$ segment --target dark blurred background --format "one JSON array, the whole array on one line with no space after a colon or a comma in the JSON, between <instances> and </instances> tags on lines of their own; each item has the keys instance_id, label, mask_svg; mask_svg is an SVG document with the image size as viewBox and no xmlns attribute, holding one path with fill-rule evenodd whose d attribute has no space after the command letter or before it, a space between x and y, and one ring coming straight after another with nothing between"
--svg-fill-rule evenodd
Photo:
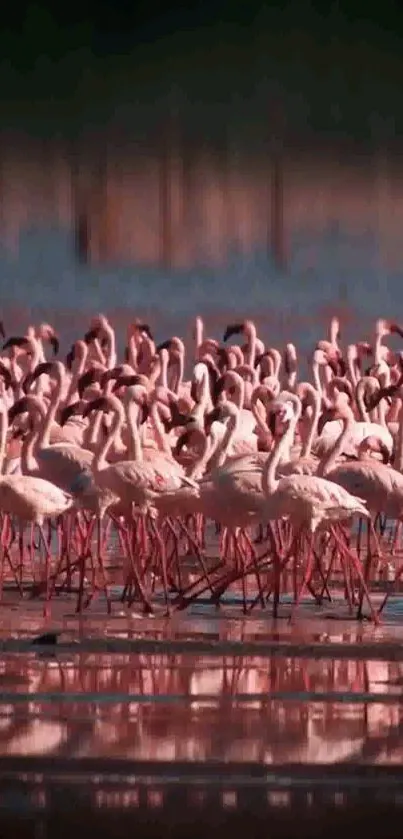
<instances>
[{"instance_id":1,"label":"dark blurred background","mask_svg":"<svg viewBox=\"0 0 403 839\"><path fill-rule=\"evenodd\" d=\"M298 313L306 318L301 340L311 340L313 313L339 307L353 323L358 312L364 320L396 311L400 296L403 201L401 138L403 131L403 88L402 11L390 0L378 4L309 2L267 3L244 0L187 3L182 9L156 2L40 3L8 6L2 20L0 51L0 227L1 231L0 284L4 308L42 309L59 320L66 311L100 309L163 310L167 328L180 328L180 319L202 310L213 316L227 308L276 315L275 338L283 340L284 320Z\"/></svg>"}]
</instances>

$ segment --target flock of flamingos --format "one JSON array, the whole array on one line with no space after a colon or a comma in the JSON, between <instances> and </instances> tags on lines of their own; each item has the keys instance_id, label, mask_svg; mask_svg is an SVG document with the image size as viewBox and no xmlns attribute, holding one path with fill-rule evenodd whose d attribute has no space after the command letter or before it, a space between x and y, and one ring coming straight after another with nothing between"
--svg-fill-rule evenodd
<instances>
[{"instance_id":1,"label":"flock of flamingos","mask_svg":"<svg viewBox=\"0 0 403 839\"><path fill-rule=\"evenodd\" d=\"M148 323L134 322L128 330L124 361L118 359L115 330L103 314L92 319L87 333L73 344L64 362L60 360L57 333L47 324L31 325L24 336L5 337L0 362L0 597L6 586L43 598L46 612L52 597L63 591L76 591L78 612L102 593L110 610L113 593L130 606L136 601L145 612L181 610L202 597L217 605L229 588L238 593L245 611L270 603L276 615L284 593L292 600L291 617L304 594L319 604L343 595L350 612L377 621L399 578L400 524L403 514L403 354L389 349L387 339L393 333L403 337L401 326L378 319L371 341L341 346L338 318L332 318L327 338L319 341L308 360L311 381L300 381L296 348L291 342L281 351L263 344L252 321L228 325L222 341L206 337L202 318L196 318L193 346L185 352L184 342L177 335L157 346ZM113 579L110 569L111 546L120 559ZM373 590L384 579L387 591L382 600Z\"/></svg>"}]
</instances>

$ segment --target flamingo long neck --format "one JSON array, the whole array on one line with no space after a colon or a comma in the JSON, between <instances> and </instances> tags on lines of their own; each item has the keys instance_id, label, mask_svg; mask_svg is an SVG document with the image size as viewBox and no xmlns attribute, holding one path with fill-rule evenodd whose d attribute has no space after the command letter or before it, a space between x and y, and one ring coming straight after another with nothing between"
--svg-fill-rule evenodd
<instances>
[{"instance_id":1,"label":"flamingo long neck","mask_svg":"<svg viewBox=\"0 0 403 839\"><path fill-rule=\"evenodd\" d=\"M98 362L105 366L105 358L104 354L102 350L100 341L98 338L94 338L88 348L88 361L90 365L93 362Z\"/></svg>"},{"instance_id":2,"label":"flamingo long neck","mask_svg":"<svg viewBox=\"0 0 403 839\"><path fill-rule=\"evenodd\" d=\"M291 445L293 440L299 416L297 411L290 422L286 431L281 438L278 438L276 444L265 462L262 474L262 487L265 495L271 495L275 493L278 487L280 480L276 478L276 473L278 465L283 459L285 452L289 451Z\"/></svg>"},{"instance_id":3,"label":"flamingo long neck","mask_svg":"<svg viewBox=\"0 0 403 839\"><path fill-rule=\"evenodd\" d=\"M83 437L83 448L92 451L98 448L101 438L101 428L103 416L103 412L99 411L100 412L94 412L90 415L89 420L84 430Z\"/></svg>"},{"instance_id":4,"label":"flamingo long neck","mask_svg":"<svg viewBox=\"0 0 403 839\"><path fill-rule=\"evenodd\" d=\"M255 420L259 430L265 439L270 439L270 433L265 416L263 416L259 409L258 404L259 400L267 408L269 401L269 393L263 385L260 385L254 389L251 399L251 411Z\"/></svg>"},{"instance_id":5,"label":"flamingo long neck","mask_svg":"<svg viewBox=\"0 0 403 839\"><path fill-rule=\"evenodd\" d=\"M143 460L143 452L138 424L139 416L139 406L133 397L125 401L125 406L126 420L129 433L129 449L130 459L141 461ZM115 436L118 440L120 431L122 426L120 426L119 431L115 433Z\"/></svg>"},{"instance_id":6,"label":"flamingo long neck","mask_svg":"<svg viewBox=\"0 0 403 839\"><path fill-rule=\"evenodd\" d=\"M158 447L158 449L166 454L171 460L172 456L171 450L161 418L160 413L158 400L154 400L150 410L150 417L153 426Z\"/></svg>"},{"instance_id":7,"label":"flamingo long neck","mask_svg":"<svg viewBox=\"0 0 403 839\"><path fill-rule=\"evenodd\" d=\"M43 345L41 341L35 338L31 338L30 340L32 352L29 368L30 372L33 372L38 365L46 360L43 349ZM39 396L44 392L45 386L45 382L44 377L39 377L34 384L33 391L34 394Z\"/></svg>"},{"instance_id":8,"label":"flamingo long neck","mask_svg":"<svg viewBox=\"0 0 403 839\"><path fill-rule=\"evenodd\" d=\"M50 437L51 427L55 419L57 410L60 402L64 381L62 366L57 365L55 368L56 376L56 383L53 389L49 403L46 417L41 428L38 440L38 448L44 448L50 446Z\"/></svg>"},{"instance_id":9,"label":"flamingo long neck","mask_svg":"<svg viewBox=\"0 0 403 839\"><path fill-rule=\"evenodd\" d=\"M288 462L291 460L291 452L295 437L295 434L302 411L302 403L300 398L297 394L284 390L281 393L282 399L291 403L294 410L294 415L296 418L295 422L291 422L292 434L286 435L287 442L281 452L281 463Z\"/></svg>"},{"instance_id":10,"label":"flamingo long neck","mask_svg":"<svg viewBox=\"0 0 403 839\"><path fill-rule=\"evenodd\" d=\"M178 367L178 384L177 391L178 393L184 381L185 369L185 348L182 344L181 350L179 354Z\"/></svg>"},{"instance_id":11,"label":"flamingo long neck","mask_svg":"<svg viewBox=\"0 0 403 839\"><path fill-rule=\"evenodd\" d=\"M267 358L271 360L272 366L271 371L271 375L273 375L278 379L279 379L282 360L281 354L276 348L272 347L267 352Z\"/></svg>"},{"instance_id":12,"label":"flamingo long neck","mask_svg":"<svg viewBox=\"0 0 403 839\"><path fill-rule=\"evenodd\" d=\"M132 333L128 337L128 347L127 345L128 353L128 363L132 366L134 370L137 370L138 364L138 344L136 339L136 335Z\"/></svg>"},{"instance_id":13,"label":"flamingo long neck","mask_svg":"<svg viewBox=\"0 0 403 839\"><path fill-rule=\"evenodd\" d=\"M255 325L252 322L249 326L248 335L248 352L247 357L245 360L248 364L254 367L256 356L256 338L257 338Z\"/></svg>"},{"instance_id":14,"label":"flamingo long neck","mask_svg":"<svg viewBox=\"0 0 403 839\"><path fill-rule=\"evenodd\" d=\"M270 431L268 427L267 423L264 417L261 413L259 409L257 404L258 400L256 399L251 402L251 411L256 422L256 424L260 432L263 437L268 439L270 436Z\"/></svg>"},{"instance_id":15,"label":"flamingo long neck","mask_svg":"<svg viewBox=\"0 0 403 839\"><path fill-rule=\"evenodd\" d=\"M350 344L347 348L346 354L348 375L353 386L355 390L361 377L359 371L357 360L357 349L355 344Z\"/></svg>"},{"instance_id":16,"label":"flamingo long neck","mask_svg":"<svg viewBox=\"0 0 403 839\"><path fill-rule=\"evenodd\" d=\"M42 363L46 361L46 358L42 339L40 337L36 337L35 339L38 350L38 363Z\"/></svg>"},{"instance_id":17,"label":"flamingo long neck","mask_svg":"<svg viewBox=\"0 0 403 839\"><path fill-rule=\"evenodd\" d=\"M197 362L200 358L200 349L203 343L204 331L204 324L202 318L198 316L195 323L195 359Z\"/></svg>"},{"instance_id":18,"label":"flamingo long neck","mask_svg":"<svg viewBox=\"0 0 403 839\"><path fill-rule=\"evenodd\" d=\"M338 350L338 340L340 328L339 320L337 317L333 317L330 322L329 327L329 339L331 344Z\"/></svg>"},{"instance_id":19,"label":"flamingo long neck","mask_svg":"<svg viewBox=\"0 0 403 839\"><path fill-rule=\"evenodd\" d=\"M98 411L90 419L89 427L87 439L89 447L92 450L98 443L101 438L101 430L103 418L103 411ZM111 379L106 382L104 389L104 396L109 397L111 394L113 386L113 380ZM120 435L116 435L117 439L113 442L116 447L121 442Z\"/></svg>"},{"instance_id":20,"label":"flamingo long neck","mask_svg":"<svg viewBox=\"0 0 403 839\"><path fill-rule=\"evenodd\" d=\"M32 365L31 369L33 370L38 364L46 361L42 339L39 333L40 330L36 330L35 327L28 327L26 335L32 346L34 350L32 360Z\"/></svg>"},{"instance_id":21,"label":"flamingo long neck","mask_svg":"<svg viewBox=\"0 0 403 839\"><path fill-rule=\"evenodd\" d=\"M317 472L317 476L324 477L331 472L343 450L344 445L354 426L355 422L351 409L348 409L342 419L343 426L339 436L330 450L323 458L320 463Z\"/></svg>"},{"instance_id":22,"label":"flamingo long neck","mask_svg":"<svg viewBox=\"0 0 403 839\"><path fill-rule=\"evenodd\" d=\"M108 345L106 361L106 365L109 370L113 369L117 363L116 340L115 330L111 326L109 323L104 325L104 330L106 334L108 341Z\"/></svg>"},{"instance_id":23,"label":"flamingo long neck","mask_svg":"<svg viewBox=\"0 0 403 839\"><path fill-rule=\"evenodd\" d=\"M95 454L92 464L92 468L94 472L103 470L108 466L107 457L109 451L113 443L120 433L124 420L124 413L123 406L116 400L117 404L114 405L114 414L109 432L104 441Z\"/></svg>"},{"instance_id":24,"label":"flamingo long neck","mask_svg":"<svg viewBox=\"0 0 403 839\"><path fill-rule=\"evenodd\" d=\"M174 379L172 388L175 393L178 394L184 378L185 362L185 348L182 342L179 346L178 353L177 362L175 366L176 370L176 374Z\"/></svg>"},{"instance_id":25,"label":"flamingo long neck","mask_svg":"<svg viewBox=\"0 0 403 839\"><path fill-rule=\"evenodd\" d=\"M208 370L206 365L203 365L202 370L202 379L200 383L200 398L192 410L192 415L197 422L203 424L205 413L208 411L212 404L210 389L210 384Z\"/></svg>"},{"instance_id":26,"label":"flamingo long neck","mask_svg":"<svg viewBox=\"0 0 403 839\"><path fill-rule=\"evenodd\" d=\"M294 391L296 387L297 383L297 354L295 345L289 342L286 347L286 354L288 358L288 362L289 368L287 374L286 384L287 390Z\"/></svg>"},{"instance_id":27,"label":"flamingo long neck","mask_svg":"<svg viewBox=\"0 0 403 839\"><path fill-rule=\"evenodd\" d=\"M376 335L374 347L374 366L380 364L382 360L382 341L384 336L382 331L380 329Z\"/></svg>"},{"instance_id":28,"label":"flamingo long neck","mask_svg":"<svg viewBox=\"0 0 403 839\"><path fill-rule=\"evenodd\" d=\"M219 442L219 437L213 427L214 423L213 424L208 435L203 432L203 442L199 456L187 471L187 476L191 478L201 478L204 474L209 460L213 457Z\"/></svg>"},{"instance_id":29,"label":"flamingo long neck","mask_svg":"<svg viewBox=\"0 0 403 839\"><path fill-rule=\"evenodd\" d=\"M150 368L152 364L152 359L155 354L155 345L153 341L145 335L143 335L140 346L138 349L137 362L137 373L143 373L148 375Z\"/></svg>"},{"instance_id":30,"label":"flamingo long neck","mask_svg":"<svg viewBox=\"0 0 403 839\"><path fill-rule=\"evenodd\" d=\"M221 441L217 446L210 460L210 466L214 465L216 467L222 466L226 459L233 440L239 428L239 423L240 421L238 409L231 414L227 423L226 429Z\"/></svg>"},{"instance_id":31,"label":"flamingo long neck","mask_svg":"<svg viewBox=\"0 0 403 839\"><path fill-rule=\"evenodd\" d=\"M67 406L79 400L78 387L78 382L80 378L84 373L88 354L88 347L84 342L80 342L78 363L74 367L65 399L65 405Z\"/></svg>"},{"instance_id":32,"label":"flamingo long neck","mask_svg":"<svg viewBox=\"0 0 403 839\"><path fill-rule=\"evenodd\" d=\"M234 345L229 347L227 351L228 363L228 369L233 369L239 366L244 364L245 360L243 352L240 346Z\"/></svg>"},{"instance_id":33,"label":"flamingo long neck","mask_svg":"<svg viewBox=\"0 0 403 839\"><path fill-rule=\"evenodd\" d=\"M395 422L399 422L399 415L401 404L401 400L399 395L392 397L392 403L387 416L387 423Z\"/></svg>"},{"instance_id":34,"label":"flamingo long neck","mask_svg":"<svg viewBox=\"0 0 403 839\"><path fill-rule=\"evenodd\" d=\"M96 444L100 437L103 415L103 411L98 411L100 412L96 412L95 417L91 418L90 422L88 426L87 437L88 442L91 448Z\"/></svg>"},{"instance_id":35,"label":"flamingo long neck","mask_svg":"<svg viewBox=\"0 0 403 839\"><path fill-rule=\"evenodd\" d=\"M320 369L319 361L314 357L312 364L312 373L314 385L321 397L323 396L323 390L322 383L320 377L320 372L319 367Z\"/></svg>"},{"instance_id":36,"label":"flamingo long neck","mask_svg":"<svg viewBox=\"0 0 403 839\"><path fill-rule=\"evenodd\" d=\"M18 363L18 355L15 347L13 347L10 356L10 372L12 375L15 385L14 383L13 389L15 401L16 401L23 396L22 385L23 378L23 374L21 369Z\"/></svg>"},{"instance_id":37,"label":"flamingo long neck","mask_svg":"<svg viewBox=\"0 0 403 839\"><path fill-rule=\"evenodd\" d=\"M226 387L233 386L235 390L235 396L233 400L233 404L235 404L239 411L243 409L244 405L245 397L245 384L244 380L241 375L233 371L231 371L226 374Z\"/></svg>"},{"instance_id":38,"label":"flamingo long neck","mask_svg":"<svg viewBox=\"0 0 403 839\"><path fill-rule=\"evenodd\" d=\"M366 389L368 385L368 377L362 377L358 382L355 389L355 393L356 403L358 409L359 417L360 422L370 422L370 417L367 409L365 403L364 396Z\"/></svg>"},{"instance_id":39,"label":"flamingo long neck","mask_svg":"<svg viewBox=\"0 0 403 839\"><path fill-rule=\"evenodd\" d=\"M41 424L46 420L46 415L44 405L39 400L32 404L29 417L32 418L32 426L24 438L21 449L21 470L24 475L37 476L40 471L38 463L35 454L39 447L38 442L40 434Z\"/></svg>"},{"instance_id":40,"label":"flamingo long neck","mask_svg":"<svg viewBox=\"0 0 403 839\"><path fill-rule=\"evenodd\" d=\"M310 457L313 443L317 435L317 431L321 408L321 397L317 390L310 386L309 392L311 396L313 404L313 411L308 434L303 444L300 457L308 458Z\"/></svg>"},{"instance_id":41,"label":"flamingo long neck","mask_svg":"<svg viewBox=\"0 0 403 839\"><path fill-rule=\"evenodd\" d=\"M169 354L167 350L163 349L160 353L160 360L161 364L160 375L160 383L162 387L168 389L168 376L169 358Z\"/></svg>"},{"instance_id":42,"label":"flamingo long neck","mask_svg":"<svg viewBox=\"0 0 403 839\"><path fill-rule=\"evenodd\" d=\"M21 449L21 470L24 475L37 476L39 473L39 467L35 458L34 453L38 438L38 429L33 426L31 430L26 435L23 441Z\"/></svg>"},{"instance_id":43,"label":"flamingo long neck","mask_svg":"<svg viewBox=\"0 0 403 839\"><path fill-rule=\"evenodd\" d=\"M388 430L387 422L386 420L387 404L385 399L381 399L378 405L377 420L379 424Z\"/></svg>"}]
</instances>

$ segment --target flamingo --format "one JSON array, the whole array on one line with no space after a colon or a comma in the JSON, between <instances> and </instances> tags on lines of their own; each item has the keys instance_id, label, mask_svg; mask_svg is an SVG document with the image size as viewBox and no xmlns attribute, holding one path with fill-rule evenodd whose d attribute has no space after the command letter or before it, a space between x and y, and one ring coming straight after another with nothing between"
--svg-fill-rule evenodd
<instances>
[{"instance_id":1,"label":"flamingo","mask_svg":"<svg viewBox=\"0 0 403 839\"><path fill-rule=\"evenodd\" d=\"M296 344L287 343L283 352L264 343L252 319L226 326L223 343L205 336L202 317L195 319L195 346L188 381L184 381L187 358L185 340L177 334L156 347L149 325L137 319L129 324L125 359L119 357L118 336L105 313L92 316L87 331L73 342L64 363L47 360L47 343L55 355L59 352L58 334L48 323L32 324L25 331L5 340L0 365L0 401L10 420L2 466L2 478L41 478L64 492L75 514L65 518L70 532L82 531L82 520L87 523L87 545L93 526L105 521L104 542L97 541L100 558L113 522L131 567L123 566L129 593L139 592L145 609L150 605L149 576L158 556L158 572L168 601L169 588L182 595L179 531L196 557L207 536L210 520L221 530L220 566L224 575L213 582L200 559L201 575L195 589L209 588L215 598L223 586L252 573L256 574L259 601L264 602L260 573L278 601L279 571L306 545L301 587L294 585L295 606L305 586L318 598L310 582L313 548L323 554L316 570L329 580L333 565L328 546L335 541L344 571L352 563L361 582L360 607L366 590L368 565L362 579L356 553L349 550L343 537L352 514L366 519L376 541L376 526L385 527L378 513L396 520L396 540L401 521L402 407L402 354L383 345L386 335L403 335L401 326L381 318L376 322L374 345L359 340L342 349L337 316L331 319L329 334L314 344L311 382L301 382ZM255 527L261 532L266 554L258 559L252 538ZM175 574L164 542L174 540L177 559ZM227 346L230 336L243 334L243 346ZM374 353L372 368L363 375L363 359ZM354 489L359 473L373 476ZM187 515L197 536L192 544Z\"/></svg>"},{"instance_id":2,"label":"flamingo","mask_svg":"<svg viewBox=\"0 0 403 839\"><path fill-rule=\"evenodd\" d=\"M73 508L74 500L72 496L50 482L39 477L14 474L0 477L0 509L3 514L14 516L20 523L21 539L20 538L21 557L23 561L23 532L22 528L25 523L30 523L37 526L46 554L46 592L48 598L50 550L43 529L44 519L59 517ZM2 471L6 447L8 424L8 416L6 406L0 402L0 471Z\"/></svg>"},{"instance_id":3,"label":"flamingo","mask_svg":"<svg viewBox=\"0 0 403 839\"><path fill-rule=\"evenodd\" d=\"M263 468L262 483L266 498L263 506L262 515L267 519L273 518L273 507L276 511L276 518L290 517L296 529L292 550L298 543L298 538L303 530L308 530L310 545L309 558L301 587L296 598L296 606L312 574L313 548L313 536L319 527L327 527L355 516L369 518L370 514L364 499L350 493L341 486L318 475L294 475L277 478L276 471L282 452L287 446L294 433L301 411L301 401L296 394L283 392L282 396L286 401L279 404L277 410L282 412L282 418L286 429L280 441L267 460ZM357 558L350 551L349 556L356 568L366 593L373 618L377 622L377 617L374 611ZM291 402L291 415L289 408Z\"/></svg>"},{"instance_id":4,"label":"flamingo","mask_svg":"<svg viewBox=\"0 0 403 839\"><path fill-rule=\"evenodd\" d=\"M141 446L133 410L128 409L127 418L131 431L134 459L108 464L106 458L113 441L120 431L125 418L124 409L120 401L114 395L99 398L88 403L84 411L85 417L93 410L113 410L113 418L109 436L94 457L92 464L92 470L95 482L98 487L114 494L128 507L134 504L140 513L149 515L152 521L158 514L157 504L163 493L178 489L184 484L188 484L190 480L178 473L178 469L169 464L168 469L166 458L163 464L160 459L155 462L143 460ZM151 607L150 603L141 584L139 575L133 561L133 572L136 584L144 606L148 611ZM168 589L164 551L162 549L162 572L168 610L169 610ZM77 482L82 491L87 480L86 475L81 475L72 489L77 489ZM158 537L154 524L153 526L154 534Z\"/></svg>"}]
</instances>

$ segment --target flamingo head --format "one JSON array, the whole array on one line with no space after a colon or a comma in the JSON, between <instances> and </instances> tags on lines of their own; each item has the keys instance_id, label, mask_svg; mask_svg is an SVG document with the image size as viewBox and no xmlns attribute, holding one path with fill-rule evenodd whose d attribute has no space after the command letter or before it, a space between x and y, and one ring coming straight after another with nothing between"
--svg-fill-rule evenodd
<instances>
[{"instance_id":1,"label":"flamingo head","mask_svg":"<svg viewBox=\"0 0 403 839\"><path fill-rule=\"evenodd\" d=\"M66 357L65 363L66 369L71 370L74 362L78 358L85 359L88 351L88 347L86 343L82 340L78 340L74 343L73 343Z\"/></svg>"},{"instance_id":2,"label":"flamingo head","mask_svg":"<svg viewBox=\"0 0 403 839\"><path fill-rule=\"evenodd\" d=\"M332 421L335 417L335 410L333 406L327 406L322 412L319 418L317 430L318 437L322 434L324 428L327 422Z\"/></svg>"},{"instance_id":3,"label":"flamingo head","mask_svg":"<svg viewBox=\"0 0 403 839\"><path fill-rule=\"evenodd\" d=\"M365 456L368 452L372 452L380 454L383 462L386 466L390 461L391 454L385 443L375 435L370 435L362 440L358 448L358 460L361 456Z\"/></svg>"},{"instance_id":4,"label":"flamingo head","mask_svg":"<svg viewBox=\"0 0 403 839\"><path fill-rule=\"evenodd\" d=\"M82 415L86 404L83 400L79 400L69 405L62 410L59 415L59 424L62 428L72 416L77 416Z\"/></svg>"},{"instance_id":5,"label":"flamingo head","mask_svg":"<svg viewBox=\"0 0 403 839\"><path fill-rule=\"evenodd\" d=\"M32 340L25 336L11 336L3 345L2 349L5 350L16 347L17 348L24 349L27 353L32 347Z\"/></svg>"},{"instance_id":6,"label":"flamingo head","mask_svg":"<svg viewBox=\"0 0 403 839\"><path fill-rule=\"evenodd\" d=\"M226 347L218 347L217 352L217 357L218 367L222 374L230 365L230 359L228 351Z\"/></svg>"},{"instance_id":7,"label":"flamingo head","mask_svg":"<svg viewBox=\"0 0 403 839\"><path fill-rule=\"evenodd\" d=\"M75 345L73 344L70 349L66 356L65 365L67 370L71 371L73 364L75 360Z\"/></svg>"},{"instance_id":8,"label":"flamingo head","mask_svg":"<svg viewBox=\"0 0 403 839\"><path fill-rule=\"evenodd\" d=\"M56 332L52 326L45 323L40 325L37 331L37 337L43 340L47 340L51 345L53 350L53 354L56 356L59 351L59 340Z\"/></svg>"},{"instance_id":9,"label":"flamingo head","mask_svg":"<svg viewBox=\"0 0 403 839\"><path fill-rule=\"evenodd\" d=\"M8 411L8 421L10 425L18 415L25 413L29 413L31 404L31 400L28 396L24 396L17 401L12 405Z\"/></svg>"},{"instance_id":10,"label":"flamingo head","mask_svg":"<svg viewBox=\"0 0 403 839\"><path fill-rule=\"evenodd\" d=\"M22 384L22 388L25 394L28 393L34 381L36 381L41 375L46 374L50 374L55 371L55 362L44 362L37 365L34 370L26 375Z\"/></svg>"},{"instance_id":11,"label":"flamingo head","mask_svg":"<svg viewBox=\"0 0 403 839\"><path fill-rule=\"evenodd\" d=\"M127 334L129 338L135 335L139 337L147 336L150 341L154 340L149 324L144 322L139 321L135 321L129 325Z\"/></svg>"},{"instance_id":12,"label":"flamingo head","mask_svg":"<svg viewBox=\"0 0 403 839\"><path fill-rule=\"evenodd\" d=\"M287 376L290 376L291 374L296 372L297 364L297 354L296 349L294 344L288 343L285 350L283 359L284 363L284 368Z\"/></svg>"},{"instance_id":13,"label":"flamingo head","mask_svg":"<svg viewBox=\"0 0 403 839\"><path fill-rule=\"evenodd\" d=\"M139 409L139 421L141 425L146 422L149 416L149 410L147 389L142 383L137 381L134 384L131 380L131 383L127 385L124 397L124 401L127 406L133 403L136 404ZM118 385L119 380L118 379L115 386ZM129 377L133 380L136 377Z\"/></svg>"},{"instance_id":14,"label":"flamingo head","mask_svg":"<svg viewBox=\"0 0 403 839\"><path fill-rule=\"evenodd\" d=\"M268 414L268 426L273 436L281 436L287 429L294 416L294 408L290 401L287 400L285 392L282 399L283 394L280 394L277 398L271 402Z\"/></svg>"},{"instance_id":15,"label":"flamingo head","mask_svg":"<svg viewBox=\"0 0 403 839\"><path fill-rule=\"evenodd\" d=\"M396 322L384 319L379 319L376 324L376 335L382 337L391 334L396 334L403 338L403 328Z\"/></svg>"},{"instance_id":16,"label":"flamingo head","mask_svg":"<svg viewBox=\"0 0 403 839\"><path fill-rule=\"evenodd\" d=\"M132 373L131 374L125 373L121 373L115 376L108 376L109 370L108 373L103 375L102 382L105 382L111 379L116 378L115 384L113 385L112 392L115 393L124 387L136 386L140 386L143 388L147 388L149 383L147 377L138 374Z\"/></svg>"},{"instance_id":17,"label":"flamingo head","mask_svg":"<svg viewBox=\"0 0 403 839\"><path fill-rule=\"evenodd\" d=\"M90 385L96 384L101 384L105 371L101 368L92 367L88 370L78 379L77 389L81 400L85 391Z\"/></svg>"},{"instance_id":18,"label":"flamingo head","mask_svg":"<svg viewBox=\"0 0 403 839\"><path fill-rule=\"evenodd\" d=\"M205 415L204 421L204 425L206 433L210 432L212 424L215 422L221 422L225 419L224 404L223 404L216 407Z\"/></svg>"},{"instance_id":19,"label":"flamingo head","mask_svg":"<svg viewBox=\"0 0 403 839\"><path fill-rule=\"evenodd\" d=\"M169 403L171 414L171 419L169 423L166 427L167 432L171 431L172 429L180 427L187 426L192 418L187 414L181 411L178 404L175 400L171 399Z\"/></svg>"},{"instance_id":20,"label":"flamingo head","mask_svg":"<svg viewBox=\"0 0 403 839\"><path fill-rule=\"evenodd\" d=\"M217 379L214 384L211 395L213 404L215 405L219 402L220 398L225 391L226 387L226 378L225 374Z\"/></svg>"},{"instance_id":21,"label":"flamingo head","mask_svg":"<svg viewBox=\"0 0 403 839\"><path fill-rule=\"evenodd\" d=\"M191 385L191 397L195 403L199 401L199 388L203 381L206 369L209 377L210 393L213 394L218 379L220 375L217 367L212 358L206 356L203 360L197 363L194 367Z\"/></svg>"},{"instance_id":22,"label":"flamingo head","mask_svg":"<svg viewBox=\"0 0 403 839\"><path fill-rule=\"evenodd\" d=\"M115 380L124 375L134 375L134 370L127 364L122 364L110 369L106 370L103 374L100 384L102 389L106 386L109 381Z\"/></svg>"},{"instance_id":23,"label":"flamingo head","mask_svg":"<svg viewBox=\"0 0 403 839\"><path fill-rule=\"evenodd\" d=\"M102 339L104 336L104 332L103 328L99 325L98 325L91 328L86 332L84 336L84 340L87 345L91 344L94 340L98 339Z\"/></svg>"},{"instance_id":24,"label":"flamingo head","mask_svg":"<svg viewBox=\"0 0 403 839\"><path fill-rule=\"evenodd\" d=\"M333 403L327 403L325 409L320 416L318 424L318 435L320 436L326 423L333 420L339 419L343 420L347 417L353 418L353 413L350 404L350 395L346 392L336 389Z\"/></svg>"},{"instance_id":25,"label":"flamingo head","mask_svg":"<svg viewBox=\"0 0 403 839\"><path fill-rule=\"evenodd\" d=\"M90 325L90 329L95 329L99 328L103 330L108 327L109 323L108 319L103 313L99 313L91 319Z\"/></svg>"},{"instance_id":26,"label":"flamingo head","mask_svg":"<svg viewBox=\"0 0 403 839\"><path fill-rule=\"evenodd\" d=\"M335 375L328 385L328 395L330 399L334 398L334 395L342 393L347 395L350 401L353 396L353 389L351 384L349 380L342 376Z\"/></svg>"},{"instance_id":27,"label":"flamingo head","mask_svg":"<svg viewBox=\"0 0 403 839\"><path fill-rule=\"evenodd\" d=\"M165 403L164 401L158 400L158 412L159 418L162 423L167 435L171 431L174 426L172 413L170 405ZM149 412L149 408L147 403L145 403L145 407L148 418Z\"/></svg>"},{"instance_id":28,"label":"flamingo head","mask_svg":"<svg viewBox=\"0 0 403 839\"><path fill-rule=\"evenodd\" d=\"M198 402L199 398L199 387L202 385L206 369L206 364L203 362L197 362L194 367L192 375L191 386L191 398L194 402Z\"/></svg>"},{"instance_id":29,"label":"flamingo head","mask_svg":"<svg viewBox=\"0 0 403 839\"><path fill-rule=\"evenodd\" d=\"M235 335L243 334L245 329L245 325L242 321L242 323L238 323L228 324L225 330L223 337L223 341L226 342L230 338Z\"/></svg>"},{"instance_id":30,"label":"flamingo head","mask_svg":"<svg viewBox=\"0 0 403 839\"><path fill-rule=\"evenodd\" d=\"M357 342L355 345L358 356L369 356L373 354L373 348L371 344L369 342L361 341L362 342Z\"/></svg>"},{"instance_id":31,"label":"flamingo head","mask_svg":"<svg viewBox=\"0 0 403 839\"><path fill-rule=\"evenodd\" d=\"M217 421L223 423L227 420L236 419L238 415L239 410L235 404L229 401L225 401L216 407L211 411L205 415L205 428L206 432L209 432L213 423Z\"/></svg>"},{"instance_id":32,"label":"flamingo head","mask_svg":"<svg viewBox=\"0 0 403 839\"><path fill-rule=\"evenodd\" d=\"M179 458L185 445L188 447L193 447L193 445L197 444L204 439L205 435L203 431L199 428L195 427L196 428L190 428L185 431L178 437L173 453L174 457Z\"/></svg>"},{"instance_id":33,"label":"flamingo head","mask_svg":"<svg viewBox=\"0 0 403 839\"><path fill-rule=\"evenodd\" d=\"M110 400L104 396L100 396L86 403L82 413L82 417L84 418L88 417L91 412L95 410L98 411L102 411L107 413L111 408Z\"/></svg>"},{"instance_id":34,"label":"flamingo head","mask_svg":"<svg viewBox=\"0 0 403 839\"><path fill-rule=\"evenodd\" d=\"M340 321L338 316L332 316L330 323L329 332L332 343L337 342L335 341L340 340L341 336L340 329Z\"/></svg>"},{"instance_id":35,"label":"flamingo head","mask_svg":"<svg viewBox=\"0 0 403 839\"><path fill-rule=\"evenodd\" d=\"M161 352L163 350L168 350L170 353L175 347L172 337L162 342L156 346L156 352L157 354Z\"/></svg>"},{"instance_id":36,"label":"flamingo head","mask_svg":"<svg viewBox=\"0 0 403 839\"><path fill-rule=\"evenodd\" d=\"M150 326L146 323L141 323L137 325L137 330L142 334L146 335L149 339L150 341L154 341L153 335L151 331Z\"/></svg>"}]
</instances>

